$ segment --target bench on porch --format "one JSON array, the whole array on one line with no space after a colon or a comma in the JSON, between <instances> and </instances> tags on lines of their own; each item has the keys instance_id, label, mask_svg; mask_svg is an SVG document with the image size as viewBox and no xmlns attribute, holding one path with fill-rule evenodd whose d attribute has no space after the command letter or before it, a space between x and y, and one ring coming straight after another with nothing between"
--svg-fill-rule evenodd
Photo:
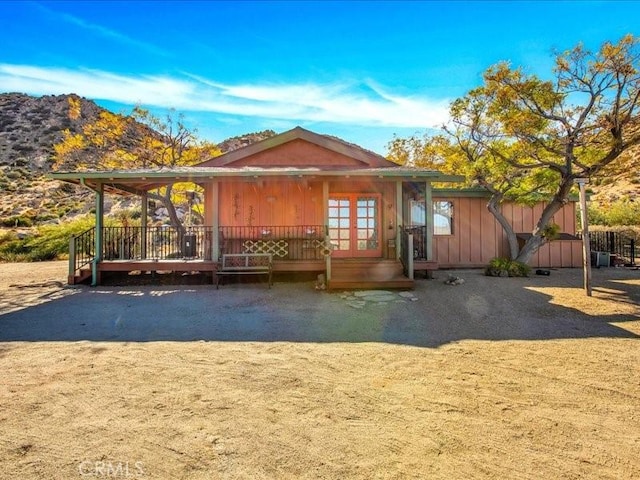
<instances>
[{"instance_id":1,"label":"bench on porch","mask_svg":"<svg viewBox=\"0 0 640 480\"><path fill-rule=\"evenodd\" d=\"M216 271L216 289L218 289L221 277L227 275L268 275L269 288L271 288L272 282L272 275L273 263L271 254L261 253L242 253L238 254L223 254L221 263Z\"/></svg>"}]
</instances>

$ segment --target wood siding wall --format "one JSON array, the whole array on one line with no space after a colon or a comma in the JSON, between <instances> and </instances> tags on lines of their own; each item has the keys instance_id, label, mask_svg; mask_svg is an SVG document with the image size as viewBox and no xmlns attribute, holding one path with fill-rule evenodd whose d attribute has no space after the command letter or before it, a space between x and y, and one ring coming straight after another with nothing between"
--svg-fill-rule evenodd
<instances>
[{"instance_id":1,"label":"wood siding wall","mask_svg":"<svg viewBox=\"0 0 640 480\"><path fill-rule=\"evenodd\" d=\"M218 210L218 226L283 226L306 225L324 225L323 182L317 181L282 179L257 179L253 181L231 180L219 183L219 199L217 208L210 184L205 190L205 224L214 225L214 210ZM396 183L387 181L363 180L362 179L329 181L329 195L345 193L376 193L381 195L380 216L382 251L383 258L393 258L395 254L395 245L389 245L389 240L394 240L396 236Z\"/></svg>"},{"instance_id":2,"label":"wood siding wall","mask_svg":"<svg viewBox=\"0 0 640 480\"><path fill-rule=\"evenodd\" d=\"M453 235L434 236L434 258L442 268L478 267L485 266L493 257L509 257L508 242L502 228L486 207L487 199L475 197L444 197L434 194L434 200L445 200L453 202L454 220ZM578 267L582 265L581 241L555 241L542 247L530 261L531 267ZM531 207L513 204L505 204L502 211L518 233L530 233L545 206L541 204ZM572 201L554 216L554 222L558 224L563 233L575 234L576 229L575 205Z\"/></svg>"},{"instance_id":3,"label":"wood siding wall","mask_svg":"<svg viewBox=\"0 0 640 480\"><path fill-rule=\"evenodd\" d=\"M317 145L310 144L302 140L295 140L255 154L249 157L232 162L234 167L248 166L257 167L297 167L312 166L327 167L336 166L361 167L365 166L361 161Z\"/></svg>"},{"instance_id":4,"label":"wood siding wall","mask_svg":"<svg viewBox=\"0 0 640 480\"><path fill-rule=\"evenodd\" d=\"M318 182L263 180L259 179L252 182L233 181L220 183L219 192L219 225L224 226L282 226L305 225L320 225L324 224L323 213L322 182Z\"/></svg>"}]
</instances>

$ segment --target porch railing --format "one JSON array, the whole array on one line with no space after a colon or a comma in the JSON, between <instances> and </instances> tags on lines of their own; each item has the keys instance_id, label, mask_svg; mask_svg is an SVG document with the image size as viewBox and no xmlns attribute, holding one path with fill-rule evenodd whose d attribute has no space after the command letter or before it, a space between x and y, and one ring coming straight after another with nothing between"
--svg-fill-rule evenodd
<instances>
[{"instance_id":1,"label":"porch railing","mask_svg":"<svg viewBox=\"0 0 640 480\"><path fill-rule=\"evenodd\" d=\"M403 232L411 234L413 237L413 246L412 250L413 258L417 260L427 260L426 245L426 226L422 225L407 225L403 228Z\"/></svg>"},{"instance_id":2,"label":"porch railing","mask_svg":"<svg viewBox=\"0 0 640 480\"><path fill-rule=\"evenodd\" d=\"M164 260L175 259L218 260L218 252L212 253L214 229L209 226L197 226L181 229L169 226L102 227L102 260L111 261ZM327 235L327 228L322 225L293 226L219 227L218 236L219 253L271 253L275 260L314 261L329 261L331 252ZM70 239L69 275L73 276L84 267L92 263L96 257L95 253L96 229L92 228Z\"/></svg>"},{"instance_id":3,"label":"porch railing","mask_svg":"<svg viewBox=\"0 0 640 480\"><path fill-rule=\"evenodd\" d=\"M89 229L76 236L71 238L69 245L69 277L74 275L87 265L91 264L95 257L95 226Z\"/></svg>"},{"instance_id":4,"label":"porch railing","mask_svg":"<svg viewBox=\"0 0 640 480\"><path fill-rule=\"evenodd\" d=\"M103 260L131 260L152 259L157 260L180 259L184 258L210 260L211 256L212 235L213 231L212 227L202 226L189 227L184 229L168 226L154 226L142 227L137 226L133 227L103 227Z\"/></svg>"},{"instance_id":5,"label":"porch railing","mask_svg":"<svg viewBox=\"0 0 640 480\"><path fill-rule=\"evenodd\" d=\"M635 237L624 232L606 231L589 231L590 250L596 252L605 252L619 256L632 265L636 265L636 259L640 258L640 251L637 251ZM579 233L576 235L581 239L581 234Z\"/></svg>"},{"instance_id":6,"label":"porch railing","mask_svg":"<svg viewBox=\"0 0 640 480\"><path fill-rule=\"evenodd\" d=\"M327 254L326 237L327 233L324 225L303 225L301 226L260 226L246 227L223 226L219 227L219 241L221 253L271 253L275 261L280 260L324 260Z\"/></svg>"}]
</instances>

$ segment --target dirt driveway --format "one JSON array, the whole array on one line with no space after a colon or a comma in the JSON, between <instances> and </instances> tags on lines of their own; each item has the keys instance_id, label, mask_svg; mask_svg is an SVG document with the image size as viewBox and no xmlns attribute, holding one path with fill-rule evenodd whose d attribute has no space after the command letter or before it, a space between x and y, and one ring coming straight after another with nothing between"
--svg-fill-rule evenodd
<instances>
[{"instance_id":1,"label":"dirt driveway","mask_svg":"<svg viewBox=\"0 0 640 480\"><path fill-rule=\"evenodd\" d=\"M218 291L208 286L62 288L66 264L56 262L41 264L37 274L28 274L30 265L0 264L0 478L336 478L459 478L504 479L575 478L640 479L640 271L617 269L594 270L594 297L582 294L580 270L560 270L526 279L489 278L474 270L453 272L466 280L461 286L444 285L444 271L433 280L420 280L412 296L386 295L384 300L353 301L344 294L314 291L312 283L276 283L271 291L261 284L224 286Z\"/></svg>"}]
</instances>

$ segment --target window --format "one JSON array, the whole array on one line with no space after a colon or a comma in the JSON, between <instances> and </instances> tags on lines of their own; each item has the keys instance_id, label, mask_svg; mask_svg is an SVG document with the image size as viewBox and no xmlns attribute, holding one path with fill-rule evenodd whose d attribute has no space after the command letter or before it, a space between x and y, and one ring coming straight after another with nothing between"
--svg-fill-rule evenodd
<instances>
[{"instance_id":1,"label":"window","mask_svg":"<svg viewBox=\"0 0 640 480\"><path fill-rule=\"evenodd\" d=\"M449 201L433 201L433 217L434 235L453 235L453 202Z\"/></svg>"},{"instance_id":2,"label":"window","mask_svg":"<svg viewBox=\"0 0 640 480\"><path fill-rule=\"evenodd\" d=\"M410 200L410 225L415 226L424 226L425 224L426 213L425 210L425 204L424 200Z\"/></svg>"}]
</instances>

